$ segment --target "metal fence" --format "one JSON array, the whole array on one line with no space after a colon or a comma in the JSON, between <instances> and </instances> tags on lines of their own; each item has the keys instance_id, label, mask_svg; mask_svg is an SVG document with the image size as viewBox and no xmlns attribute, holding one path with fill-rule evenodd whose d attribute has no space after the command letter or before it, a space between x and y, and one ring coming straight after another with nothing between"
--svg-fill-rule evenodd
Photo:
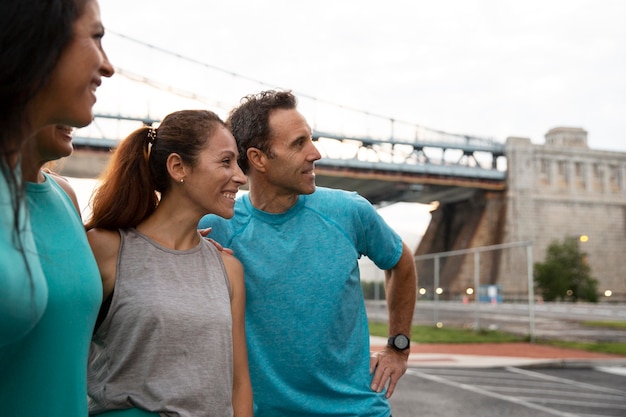
<instances>
[{"instance_id":1,"label":"metal fence","mask_svg":"<svg viewBox=\"0 0 626 417\"><path fill-rule=\"evenodd\" d=\"M481 277L481 271L490 270L495 270L492 265L484 265L493 261L494 257L485 255L496 251L509 250L515 248L525 248L526 256L526 286L529 322L529 335L531 343L535 341L535 324L534 305L535 301L534 288L532 242L527 241L502 244L415 256L415 260L419 271L425 262L434 262L428 269L433 274L419 274L418 298L432 299L434 308L434 320L438 325L439 307L439 302L441 298L461 297L464 302L474 301L474 329L480 329L481 304L488 303L498 303L502 301L502 293L496 282L491 278ZM460 256L467 260L469 254L473 262L473 284L467 286L464 291L460 291L458 287L453 291L450 284L441 279L442 271L442 263L448 258ZM462 262L457 266L457 270L463 268L467 269L467 262ZM488 258L482 264L483 258Z\"/></svg>"}]
</instances>

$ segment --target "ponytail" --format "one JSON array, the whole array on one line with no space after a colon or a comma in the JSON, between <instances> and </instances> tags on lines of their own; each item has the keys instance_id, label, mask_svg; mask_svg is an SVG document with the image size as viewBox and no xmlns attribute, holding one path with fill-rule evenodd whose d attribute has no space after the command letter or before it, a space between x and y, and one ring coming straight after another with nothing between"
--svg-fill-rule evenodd
<instances>
[{"instance_id":1,"label":"ponytail","mask_svg":"<svg viewBox=\"0 0 626 417\"><path fill-rule=\"evenodd\" d=\"M112 156L110 163L100 177L100 184L91 196L92 216L86 224L86 229L99 228L111 230L134 227L155 211L159 199L153 180L150 175L149 162L150 149L154 146L155 129L149 127L144 127L135 131L122 141Z\"/></svg>"}]
</instances>

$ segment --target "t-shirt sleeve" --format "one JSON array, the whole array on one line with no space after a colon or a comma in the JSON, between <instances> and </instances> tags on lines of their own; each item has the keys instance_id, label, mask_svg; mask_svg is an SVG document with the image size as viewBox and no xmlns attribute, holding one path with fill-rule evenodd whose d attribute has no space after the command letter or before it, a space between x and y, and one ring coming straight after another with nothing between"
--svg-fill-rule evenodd
<instances>
[{"instance_id":1,"label":"t-shirt sleeve","mask_svg":"<svg viewBox=\"0 0 626 417\"><path fill-rule=\"evenodd\" d=\"M353 196L354 213L355 217L354 221L358 225L356 234L357 238L357 248L361 254L366 256L372 260L380 269L387 270L395 266L399 260L402 253L402 239L384 220L371 204L371 203L361 196L355 193Z\"/></svg>"}]
</instances>

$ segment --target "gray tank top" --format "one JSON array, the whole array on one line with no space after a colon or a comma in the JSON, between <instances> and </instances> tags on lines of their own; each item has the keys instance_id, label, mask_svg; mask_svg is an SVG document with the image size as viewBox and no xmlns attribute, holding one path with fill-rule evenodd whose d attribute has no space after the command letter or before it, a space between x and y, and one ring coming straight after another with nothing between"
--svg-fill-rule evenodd
<instances>
[{"instance_id":1,"label":"gray tank top","mask_svg":"<svg viewBox=\"0 0 626 417\"><path fill-rule=\"evenodd\" d=\"M204 238L197 247L190 250L178 251L165 248L134 229L120 230L121 246L118 260L116 281L109 311L92 339L88 368L88 391L90 399L90 414L116 409L138 408L159 413L163 416L189 417L232 416L232 389L233 375L232 320L230 304L230 285L219 251Z\"/></svg>"}]
</instances>

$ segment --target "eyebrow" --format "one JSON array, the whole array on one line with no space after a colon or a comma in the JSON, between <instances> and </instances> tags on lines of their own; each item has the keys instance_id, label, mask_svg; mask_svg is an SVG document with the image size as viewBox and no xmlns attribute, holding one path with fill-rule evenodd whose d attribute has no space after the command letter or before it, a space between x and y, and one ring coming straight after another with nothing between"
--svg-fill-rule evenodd
<instances>
[{"instance_id":1,"label":"eyebrow","mask_svg":"<svg viewBox=\"0 0 626 417\"><path fill-rule=\"evenodd\" d=\"M96 21L98 22L93 22L92 25L91 24L93 30L96 30L100 32L106 33L105 27L101 21Z\"/></svg>"},{"instance_id":2,"label":"eyebrow","mask_svg":"<svg viewBox=\"0 0 626 417\"><path fill-rule=\"evenodd\" d=\"M235 157L236 155L236 153L230 150L226 150L221 152L218 154L218 157L222 157L227 156Z\"/></svg>"}]
</instances>

